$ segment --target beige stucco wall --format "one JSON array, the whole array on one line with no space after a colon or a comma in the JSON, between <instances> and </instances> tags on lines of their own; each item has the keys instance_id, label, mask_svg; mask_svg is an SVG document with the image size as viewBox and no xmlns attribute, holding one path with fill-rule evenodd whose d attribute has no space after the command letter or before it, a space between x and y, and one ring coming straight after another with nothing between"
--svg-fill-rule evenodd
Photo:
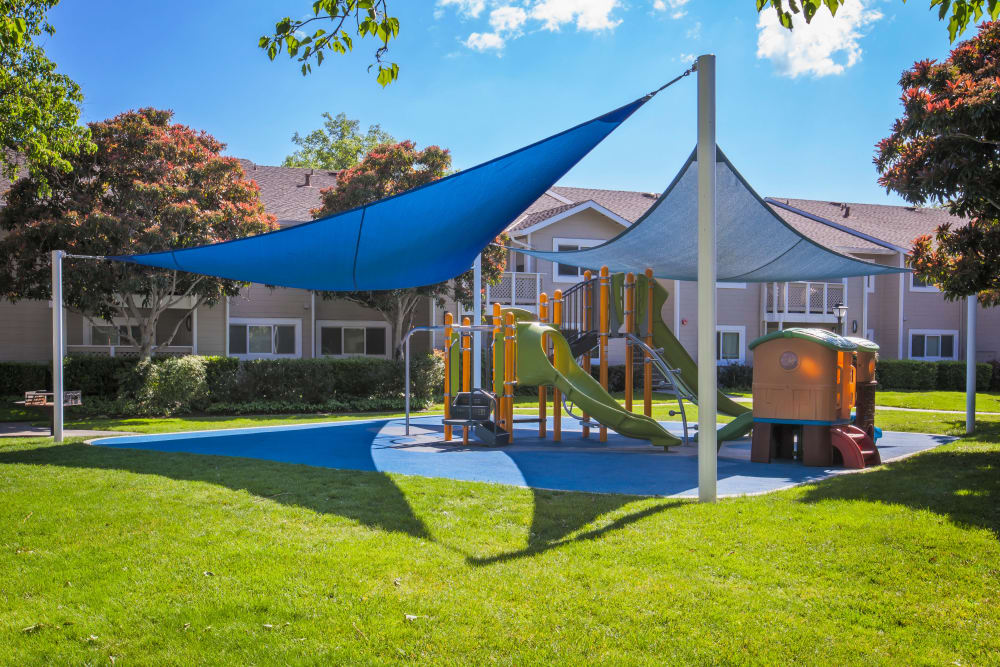
<instances>
[{"instance_id":1,"label":"beige stucco wall","mask_svg":"<svg viewBox=\"0 0 1000 667\"><path fill-rule=\"evenodd\" d=\"M47 301L23 300L15 304L0 298L0 360L39 361L51 359L52 324L51 311Z\"/></svg>"},{"instance_id":2,"label":"beige stucco wall","mask_svg":"<svg viewBox=\"0 0 1000 667\"><path fill-rule=\"evenodd\" d=\"M225 356L226 350L225 303L220 303L213 307L199 307L197 317L197 348L198 354L208 356Z\"/></svg>"}]
</instances>

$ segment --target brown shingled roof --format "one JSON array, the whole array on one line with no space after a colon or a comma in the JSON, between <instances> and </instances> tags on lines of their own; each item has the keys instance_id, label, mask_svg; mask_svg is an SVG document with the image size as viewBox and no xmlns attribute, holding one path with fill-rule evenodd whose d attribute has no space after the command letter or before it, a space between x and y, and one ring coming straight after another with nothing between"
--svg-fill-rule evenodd
<instances>
[{"instance_id":1,"label":"brown shingled roof","mask_svg":"<svg viewBox=\"0 0 1000 667\"><path fill-rule=\"evenodd\" d=\"M908 250L912 248L912 243L915 238L924 234L933 234L938 226L948 221L956 227L964 226L966 221L942 209L905 206L836 202L779 198L774 199L805 212L834 222Z\"/></svg>"},{"instance_id":2,"label":"brown shingled roof","mask_svg":"<svg viewBox=\"0 0 1000 667\"><path fill-rule=\"evenodd\" d=\"M248 178L256 181L261 191L261 198L268 213L275 215L281 226L312 220L311 209L319 207L321 203L320 190L336 184L336 173L325 170L257 165L247 160L239 159ZM310 185L306 185L308 175Z\"/></svg>"},{"instance_id":3,"label":"brown shingled roof","mask_svg":"<svg viewBox=\"0 0 1000 667\"><path fill-rule=\"evenodd\" d=\"M775 205L770 205L773 211L783 220L797 231L811 239L827 247L844 252L873 253L881 254L887 251L885 247L801 215Z\"/></svg>"}]
</instances>

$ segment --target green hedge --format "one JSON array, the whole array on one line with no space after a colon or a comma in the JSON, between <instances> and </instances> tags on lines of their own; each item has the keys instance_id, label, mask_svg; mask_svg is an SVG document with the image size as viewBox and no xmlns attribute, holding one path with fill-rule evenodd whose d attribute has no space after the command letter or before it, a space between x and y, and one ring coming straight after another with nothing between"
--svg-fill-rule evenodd
<instances>
[{"instance_id":1,"label":"green hedge","mask_svg":"<svg viewBox=\"0 0 1000 667\"><path fill-rule=\"evenodd\" d=\"M404 366L402 361L364 358L255 360L246 361L225 357L205 357L159 358L143 363L135 359L92 356L69 356L66 361L66 388L83 391L84 410L89 414L181 414L195 410L247 415L246 409L234 406L255 406L254 411L261 409L294 412L402 409L404 393ZM38 362L0 362L0 395L17 396L28 390L48 388L52 385L49 364ZM441 395L443 380L443 363L439 358L426 354L411 361L412 406L419 409ZM91 403L96 413L86 408Z\"/></svg>"},{"instance_id":2,"label":"green hedge","mask_svg":"<svg viewBox=\"0 0 1000 667\"><path fill-rule=\"evenodd\" d=\"M878 360L876 374L880 389L887 390L946 390L965 391L965 361L955 361L927 362L908 360ZM976 381L977 391L988 391L991 386L993 367L987 363L979 363L976 367Z\"/></svg>"}]
</instances>

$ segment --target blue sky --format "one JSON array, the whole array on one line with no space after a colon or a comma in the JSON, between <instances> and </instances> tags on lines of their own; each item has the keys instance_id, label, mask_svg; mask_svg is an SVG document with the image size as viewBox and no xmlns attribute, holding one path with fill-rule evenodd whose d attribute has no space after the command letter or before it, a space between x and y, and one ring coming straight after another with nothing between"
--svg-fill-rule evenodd
<instances>
[{"instance_id":1,"label":"blue sky","mask_svg":"<svg viewBox=\"0 0 1000 667\"><path fill-rule=\"evenodd\" d=\"M948 55L947 32L923 0L851 0L835 21L825 16L789 35L774 26L769 14L760 20L750 0L388 0L403 27L389 57L401 65L400 80L383 90L365 70L373 49L361 42L349 57L332 57L307 78L286 58L270 63L255 43L283 11L308 10L310 0L219 2L180 0L168 3L137 3L131 12L114 0L64 0L50 15L58 33L46 43L49 55L84 88L84 120L99 120L131 108L150 106L174 109L176 120L207 131L228 144L227 152L263 164L278 164L293 148L290 135L318 127L324 110L381 125L395 136L451 148L456 167L467 167L589 119L654 89L686 68L692 55L712 52L718 56L718 135L720 145L761 195L881 203L898 202L877 186L871 160L874 142L886 135L899 110L898 75L917 59ZM693 76L660 94L562 180L562 185L662 191L695 144L695 82Z\"/></svg>"}]
</instances>

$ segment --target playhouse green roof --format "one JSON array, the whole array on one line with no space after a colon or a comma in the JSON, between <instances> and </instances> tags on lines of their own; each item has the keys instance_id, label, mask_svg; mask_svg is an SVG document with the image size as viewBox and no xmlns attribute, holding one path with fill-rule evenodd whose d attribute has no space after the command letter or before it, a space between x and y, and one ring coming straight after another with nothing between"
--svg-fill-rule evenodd
<instances>
[{"instance_id":1,"label":"playhouse green roof","mask_svg":"<svg viewBox=\"0 0 1000 667\"><path fill-rule=\"evenodd\" d=\"M752 349L765 342L783 338L797 338L811 341L834 350L852 351L857 349L858 345L851 340L827 330L814 328L789 328L770 333L751 342L748 347Z\"/></svg>"},{"instance_id":2,"label":"playhouse green roof","mask_svg":"<svg viewBox=\"0 0 1000 667\"><path fill-rule=\"evenodd\" d=\"M868 339L857 337L846 337L846 339L855 344L859 349L871 352L878 352L880 348L878 344Z\"/></svg>"}]
</instances>

